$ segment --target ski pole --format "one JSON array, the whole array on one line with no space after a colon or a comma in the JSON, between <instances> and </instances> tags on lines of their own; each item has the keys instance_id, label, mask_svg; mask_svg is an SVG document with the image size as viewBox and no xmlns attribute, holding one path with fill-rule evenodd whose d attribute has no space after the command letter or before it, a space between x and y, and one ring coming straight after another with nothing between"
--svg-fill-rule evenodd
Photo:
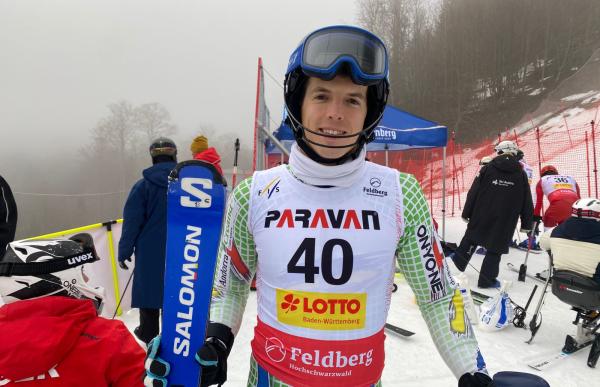
<instances>
[{"instance_id":1,"label":"ski pole","mask_svg":"<svg viewBox=\"0 0 600 387\"><path fill-rule=\"evenodd\" d=\"M535 313L532 319L529 324L530 329L532 334L530 339L525 343L530 344L534 338L542 323L541 310L546 294L548 285L550 280L552 276L552 268L553 264L552 256L553 255L549 254L549 262L548 275L541 294L540 299L536 308ZM539 322L537 321L539 314Z\"/></svg>"},{"instance_id":2,"label":"ski pole","mask_svg":"<svg viewBox=\"0 0 600 387\"><path fill-rule=\"evenodd\" d=\"M525 325L524 321L526 317L526 312L531 302L533 297L537 291L538 285L534 285L534 287L532 291L524 308L523 308L519 306L515 307L515 317L513 320L513 325L518 328L525 328Z\"/></svg>"},{"instance_id":3,"label":"ski pole","mask_svg":"<svg viewBox=\"0 0 600 387\"><path fill-rule=\"evenodd\" d=\"M118 311L124 296L132 279L134 272L132 267L132 270L128 280L124 289L121 295L118 303L116 307L113 315L111 319L114 319Z\"/></svg>"},{"instance_id":4,"label":"ski pole","mask_svg":"<svg viewBox=\"0 0 600 387\"><path fill-rule=\"evenodd\" d=\"M528 246L526 254L524 263L520 265L518 276L518 281L522 282L526 281L525 280L527 269L527 262L531 247L534 233L534 230L536 230L539 222L535 222L533 228L530 232L530 234L528 238Z\"/></svg>"}]
</instances>

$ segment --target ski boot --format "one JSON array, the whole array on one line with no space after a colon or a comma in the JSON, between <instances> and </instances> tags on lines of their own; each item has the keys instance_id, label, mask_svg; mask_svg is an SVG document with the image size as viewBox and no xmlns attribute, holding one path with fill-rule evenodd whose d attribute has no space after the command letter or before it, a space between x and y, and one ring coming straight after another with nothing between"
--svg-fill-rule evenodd
<instances>
[{"instance_id":1,"label":"ski boot","mask_svg":"<svg viewBox=\"0 0 600 387\"><path fill-rule=\"evenodd\" d=\"M577 351L589 345L594 341L595 337L591 328L585 327L582 321L577 321L577 329L576 338L570 335L566 335L565 344L562 351L569 354Z\"/></svg>"}]
</instances>

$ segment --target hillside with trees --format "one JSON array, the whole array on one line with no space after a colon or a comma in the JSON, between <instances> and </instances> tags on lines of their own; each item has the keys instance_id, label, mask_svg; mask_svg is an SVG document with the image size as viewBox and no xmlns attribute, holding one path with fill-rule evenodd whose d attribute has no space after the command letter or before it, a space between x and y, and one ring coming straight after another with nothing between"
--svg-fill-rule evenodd
<instances>
[{"instance_id":1,"label":"hillside with trees","mask_svg":"<svg viewBox=\"0 0 600 387\"><path fill-rule=\"evenodd\" d=\"M547 95L553 91L562 81L576 72L600 46L600 2L596 0L487 0L441 0L436 2L415 0L359 0L358 23L382 36L389 48L390 62L391 96L390 103L414 113L442 123L456 130L458 141L469 142L479 140L520 121L527 113L535 110Z\"/></svg>"}]
</instances>

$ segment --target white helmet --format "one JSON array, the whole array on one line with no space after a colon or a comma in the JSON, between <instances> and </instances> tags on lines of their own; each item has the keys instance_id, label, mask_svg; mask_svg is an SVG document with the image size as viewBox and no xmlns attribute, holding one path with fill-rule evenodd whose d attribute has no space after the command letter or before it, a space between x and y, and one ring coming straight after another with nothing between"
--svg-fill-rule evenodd
<instances>
[{"instance_id":1,"label":"white helmet","mask_svg":"<svg viewBox=\"0 0 600 387\"><path fill-rule=\"evenodd\" d=\"M506 140L501 142L494 148L498 155L505 154L510 154L514 156L516 156L519 150L515 143L512 141Z\"/></svg>"},{"instance_id":2,"label":"white helmet","mask_svg":"<svg viewBox=\"0 0 600 387\"><path fill-rule=\"evenodd\" d=\"M480 160L479 164L482 165L486 165L488 164L492 161L492 157L490 156L485 156Z\"/></svg>"},{"instance_id":3,"label":"white helmet","mask_svg":"<svg viewBox=\"0 0 600 387\"><path fill-rule=\"evenodd\" d=\"M594 219L600 222L600 200L593 198L582 198L573 203L572 208L572 216L582 218Z\"/></svg>"},{"instance_id":4,"label":"white helmet","mask_svg":"<svg viewBox=\"0 0 600 387\"><path fill-rule=\"evenodd\" d=\"M5 255L0 262L0 297L2 302L7 304L21 300L32 299L48 296L65 296L80 299L89 299L93 301L99 314L100 313L105 295L104 289L100 287L94 287L88 284L89 279L84 272L84 264L93 262L98 260L91 237L87 234L80 234L70 239L18 241L10 243Z\"/></svg>"}]
</instances>

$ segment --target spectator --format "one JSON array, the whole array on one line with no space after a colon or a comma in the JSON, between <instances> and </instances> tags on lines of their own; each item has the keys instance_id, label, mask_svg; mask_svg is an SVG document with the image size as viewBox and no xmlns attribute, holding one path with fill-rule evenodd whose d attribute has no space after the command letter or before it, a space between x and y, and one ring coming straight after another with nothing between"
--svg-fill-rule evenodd
<instances>
[{"instance_id":1,"label":"spectator","mask_svg":"<svg viewBox=\"0 0 600 387\"><path fill-rule=\"evenodd\" d=\"M9 243L13 241L15 236L17 221L17 207L10 187L4 178L0 175L0 260L4 254Z\"/></svg>"},{"instance_id":2,"label":"spectator","mask_svg":"<svg viewBox=\"0 0 600 387\"><path fill-rule=\"evenodd\" d=\"M143 171L143 177L133 187L125 203L122 235L119 244L118 260L121 268L127 270L126 261L131 261L131 256L135 253L136 260L132 291L132 307L140 309L139 326L134 330L134 334L142 341L147 343L159 333L159 321L163 300L163 282L165 262L166 236L168 175L175 166L177 150L175 143L170 139L162 137L154 141L149 149L153 165Z\"/></svg>"},{"instance_id":3,"label":"spectator","mask_svg":"<svg viewBox=\"0 0 600 387\"><path fill-rule=\"evenodd\" d=\"M477 245L483 246L486 250L479 277L478 286L482 288L499 288L500 284L497 278L501 255L507 253L517 221L520 215L522 232L531 231L532 207L532 199L526 175L516 158L518 149L512 141L503 141L494 148L498 155L487 165L483 166L476 177L468 193L466 202L461 217L468 223L466 231L453 257L454 262L459 270L463 272L468 264Z\"/></svg>"},{"instance_id":4,"label":"spectator","mask_svg":"<svg viewBox=\"0 0 600 387\"><path fill-rule=\"evenodd\" d=\"M544 233L539 240L543 249L552 251L554 268L561 270L570 270L594 279L600 285L600 200L593 198L584 198L576 201L572 207L572 215L552 230Z\"/></svg>"},{"instance_id":5,"label":"spectator","mask_svg":"<svg viewBox=\"0 0 600 387\"><path fill-rule=\"evenodd\" d=\"M533 169L524 159L524 153L520 148L517 152L517 159L521 165L528 178L528 183L531 184L533 177Z\"/></svg>"},{"instance_id":6,"label":"spectator","mask_svg":"<svg viewBox=\"0 0 600 387\"><path fill-rule=\"evenodd\" d=\"M208 141L206 137L202 135L195 137L190 147L194 159L204 161L209 163L213 165L218 171L222 175L224 174L220 165L221 160L220 156L214 147L208 147Z\"/></svg>"}]
</instances>

